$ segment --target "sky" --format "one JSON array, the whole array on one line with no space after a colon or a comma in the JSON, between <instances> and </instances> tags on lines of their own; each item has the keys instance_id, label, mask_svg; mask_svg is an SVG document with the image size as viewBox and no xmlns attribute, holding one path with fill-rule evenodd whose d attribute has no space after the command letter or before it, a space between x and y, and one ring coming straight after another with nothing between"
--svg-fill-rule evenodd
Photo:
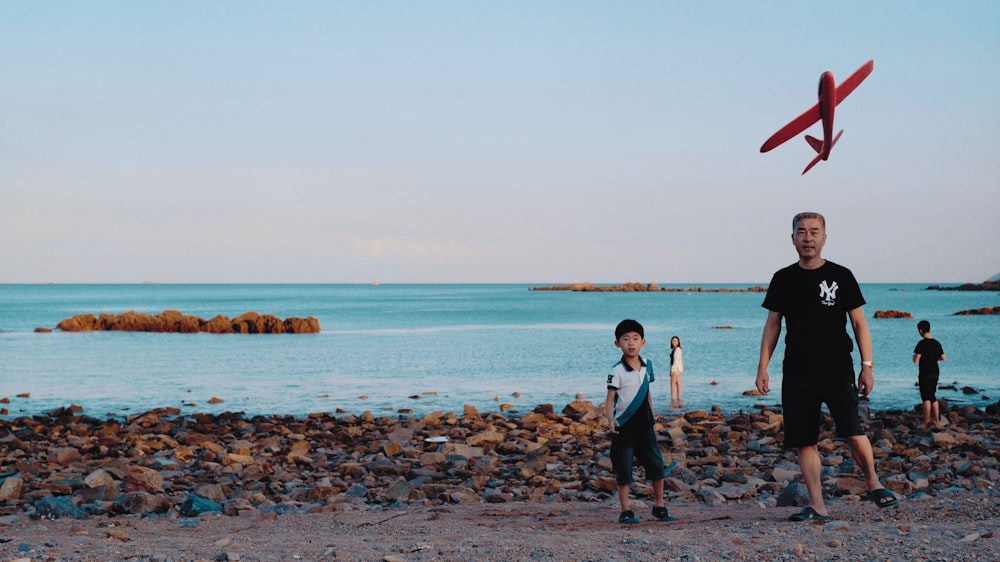
<instances>
[{"instance_id":1,"label":"sky","mask_svg":"<svg viewBox=\"0 0 1000 562\"><path fill-rule=\"evenodd\" d=\"M81 2L0 0L0 283L574 283L766 283L774 271L795 261L790 219L797 211L819 211L827 217L826 258L850 267L862 283L980 282L1000 272L1000 1L694 2L503 1ZM829 69L839 82L871 58L876 70L836 111L836 128L846 130L827 161L800 175L815 153L800 136L763 155L758 148L776 130L815 103L819 75Z\"/></svg>"}]
</instances>

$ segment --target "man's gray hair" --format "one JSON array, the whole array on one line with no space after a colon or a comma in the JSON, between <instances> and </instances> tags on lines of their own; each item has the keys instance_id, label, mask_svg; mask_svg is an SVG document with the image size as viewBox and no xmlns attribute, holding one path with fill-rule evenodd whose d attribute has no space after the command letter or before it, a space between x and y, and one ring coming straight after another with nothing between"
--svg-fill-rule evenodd
<instances>
[{"instance_id":1,"label":"man's gray hair","mask_svg":"<svg viewBox=\"0 0 1000 562\"><path fill-rule=\"evenodd\" d=\"M797 229L798 225L801 220L808 219L819 219L823 225L824 231L826 226L825 219L822 214L815 212L801 212L796 215L793 219L792 230L793 234Z\"/></svg>"}]
</instances>

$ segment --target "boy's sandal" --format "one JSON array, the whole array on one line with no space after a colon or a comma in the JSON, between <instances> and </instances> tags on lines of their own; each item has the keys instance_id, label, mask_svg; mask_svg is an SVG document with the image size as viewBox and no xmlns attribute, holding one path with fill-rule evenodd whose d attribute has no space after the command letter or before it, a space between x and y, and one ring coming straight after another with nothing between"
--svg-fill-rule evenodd
<instances>
[{"instance_id":1,"label":"boy's sandal","mask_svg":"<svg viewBox=\"0 0 1000 562\"><path fill-rule=\"evenodd\" d=\"M789 517L789 521L797 522L808 521L826 521L830 519L830 516L820 515L812 506L807 506L799 512Z\"/></svg>"},{"instance_id":2,"label":"boy's sandal","mask_svg":"<svg viewBox=\"0 0 1000 562\"><path fill-rule=\"evenodd\" d=\"M631 510L627 510L620 513L619 519L619 523L624 524L636 524L640 522L639 518L635 516L634 512Z\"/></svg>"},{"instance_id":3,"label":"boy's sandal","mask_svg":"<svg viewBox=\"0 0 1000 562\"><path fill-rule=\"evenodd\" d=\"M884 508L896 505L899 501L892 492L885 488L879 488L879 489L868 492L866 498L876 504L880 508Z\"/></svg>"},{"instance_id":4,"label":"boy's sandal","mask_svg":"<svg viewBox=\"0 0 1000 562\"><path fill-rule=\"evenodd\" d=\"M652 515L655 519L659 521L666 522L676 521L676 518L669 515L668 509L665 507L658 507L654 506L652 510Z\"/></svg>"}]
</instances>

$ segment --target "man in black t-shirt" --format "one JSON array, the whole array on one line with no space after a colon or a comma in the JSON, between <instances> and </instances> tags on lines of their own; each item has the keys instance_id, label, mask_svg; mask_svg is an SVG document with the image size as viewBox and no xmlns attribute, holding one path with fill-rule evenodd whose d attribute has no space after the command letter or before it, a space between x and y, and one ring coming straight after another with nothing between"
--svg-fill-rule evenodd
<instances>
[{"instance_id":1,"label":"man in black t-shirt","mask_svg":"<svg viewBox=\"0 0 1000 562\"><path fill-rule=\"evenodd\" d=\"M784 417L784 448L796 450L803 481L809 493L810 504L790 518L794 521L829 519L823 496L821 478L822 463L817 446L823 403L827 406L835 422L837 437L846 440L857 463L863 472L868 491L867 497L881 507L896 505L898 499L879 482L871 445L861 426L858 414L859 393L866 397L872 390L874 383L871 339L863 309L865 302L857 282L849 269L824 259L821 254L826 241L825 220L819 213L799 213L793 220L792 241L799 258L798 262L780 270L774 274L763 303L769 311L762 336L756 386L763 395L771 392L768 365L779 339L783 318L786 326L785 353L782 368L782 401ZM855 386L853 366L853 343L845 328L849 320L861 358L861 370Z\"/></svg>"}]
</instances>

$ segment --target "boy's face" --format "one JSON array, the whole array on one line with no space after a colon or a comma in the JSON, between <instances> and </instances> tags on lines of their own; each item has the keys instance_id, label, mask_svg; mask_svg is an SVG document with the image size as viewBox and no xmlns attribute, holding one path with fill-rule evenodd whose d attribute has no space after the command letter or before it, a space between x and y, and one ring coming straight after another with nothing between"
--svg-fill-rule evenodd
<instances>
[{"instance_id":1,"label":"boy's face","mask_svg":"<svg viewBox=\"0 0 1000 562\"><path fill-rule=\"evenodd\" d=\"M626 357L633 358L638 356L642 348L646 343L643 337L637 332L627 332L620 337L614 344L621 350Z\"/></svg>"}]
</instances>

